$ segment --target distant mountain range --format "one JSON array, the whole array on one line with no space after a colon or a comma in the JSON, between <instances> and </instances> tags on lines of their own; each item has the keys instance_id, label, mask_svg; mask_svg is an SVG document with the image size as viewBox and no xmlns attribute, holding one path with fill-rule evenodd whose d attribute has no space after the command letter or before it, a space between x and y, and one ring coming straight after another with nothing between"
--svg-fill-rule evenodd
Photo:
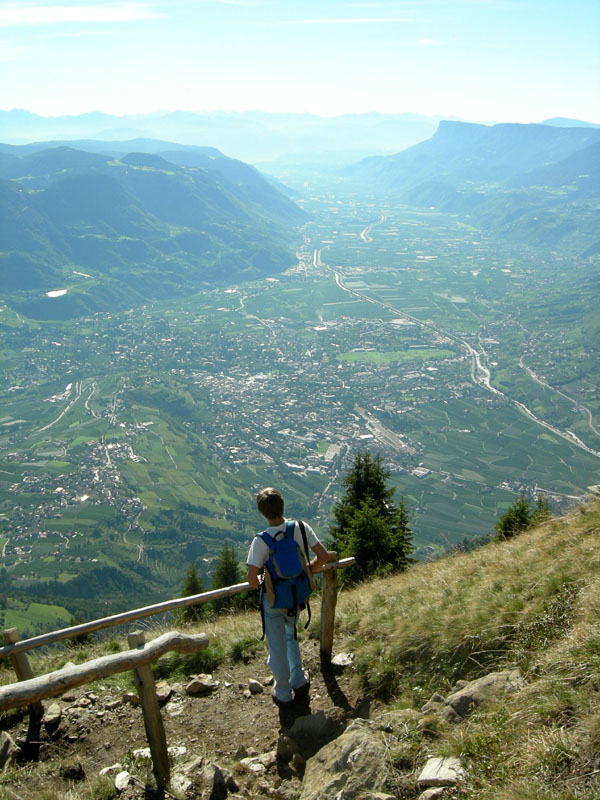
<instances>
[{"instance_id":1,"label":"distant mountain range","mask_svg":"<svg viewBox=\"0 0 600 800\"><path fill-rule=\"evenodd\" d=\"M499 234L525 243L551 245L559 242L585 256L600 252L600 231L598 227L598 212L600 205L600 127L582 126L501 124L489 126L443 120L434 136L393 156L368 158L343 171L344 177L364 188L393 195L409 204L431 207L464 215L475 225L491 229Z\"/></svg>"},{"instance_id":2,"label":"distant mountain range","mask_svg":"<svg viewBox=\"0 0 600 800\"><path fill-rule=\"evenodd\" d=\"M77 149L60 143L23 146L0 145L0 233L3 251L0 257L0 276L3 295L15 309L35 318L59 318L136 304L150 300L193 292L202 287L262 277L283 270L294 262L296 228L305 218L304 212L253 167L230 158L213 148L188 148L181 150L171 143L155 143L161 153L140 152L133 143L122 143L107 151L100 143L86 143L91 149Z\"/></svg>"},{"instance_id":3,"label":"distant mountain range","mask_svg":"<svg viewBox=\"0 0 600 800\"><path fill-rule=\"evenodd\" d=\"M67 140L96 139L120 141L142 138L167 140L199 146L216 146L226 153L252 163L288 161L342 165L351 163L367 155L396 152L430 137L443 117L414 114L387 114L373 113L327 117L310 114L255 112L190 112L186 111L160 112L119 117L98 112L72 116L44 117L22 110L0 111L0 140L17 144L45 140Z\"/></svg>"}]
</instances>

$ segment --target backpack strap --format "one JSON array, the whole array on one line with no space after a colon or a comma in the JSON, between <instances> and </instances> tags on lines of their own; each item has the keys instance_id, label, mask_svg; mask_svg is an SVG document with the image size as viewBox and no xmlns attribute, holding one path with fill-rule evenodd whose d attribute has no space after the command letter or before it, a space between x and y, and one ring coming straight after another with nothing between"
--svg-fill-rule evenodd
<instances>
[{"instance_id":1,"label":"backpack strap","mask_svg":"<svg viewBox=\"0 0 600 800\"><path fill-rule=\"evenodd\" d=\"M309 559L309 553L306 532L304 523L302 520L298 520L298 524L301 532L303 543L305 556L307 564L308 566ZM307 597L305 602L307 613L307 620L304 627L305 629L309 626L311 619L311 612L310 603ZM311 588L315 589L314 580L312 580L312 574L309 567L307 566L307 574L311 584Z\"/></svg>"},{"instance_id":2,"label":"backpack strap","mask_svg":"<svg viewBox=\"0 0 600 800\"><path fill-rule=\"evenodd\" d=\"M291 520L286 523L286 527L283 533L284 533L285 538L290 539L294 539L295 521Z\"/></svg>"},{"instance_id":3,"label":"backpack strap","mask_svg":"<svg viewBox=\"0 0 600 800\"><path fill-rule=\"evenodd\" d=\"M256 533L256 537L260 538L267 546L272 551L274 544L274 540L266 530L262 532L257 534Z\"/></svg>"},{"instance_id":4,"label":"backpack strap","mask_svg":"<svg viewBox=\"0 0 600 800\"><path fill-rule=\"evenodd\" d=\"M305 557L307 562L309 561L309 552L305 527L303 520L298 520L298 524L301 532L303 542L304 550Z\"/></svg>"}]
</instances>

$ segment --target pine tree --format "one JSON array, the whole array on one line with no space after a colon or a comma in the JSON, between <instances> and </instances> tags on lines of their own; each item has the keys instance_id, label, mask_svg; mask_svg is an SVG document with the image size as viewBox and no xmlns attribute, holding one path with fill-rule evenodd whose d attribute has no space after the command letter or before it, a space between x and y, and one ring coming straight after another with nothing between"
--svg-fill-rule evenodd
<instances>
[{"instance_id":1,"label":"pine tree","mask_svg":"<svg viewBox=\"0 0 600 800\"><path fill-rule=\"evenodd\" d=\"M202 593L204 588L202 578L198 573L195 565L193 562L188 569L184 579L181 597L187 597ZM176 614L176 619L186 622L194 622L200 620L205 616L205 609L204 604L196 604L198 605L189 606L179 609Z\"/></svg>"},{"instance_id":2,"label":"pine tree","mask_svg":"<svg viewBox=\"0 0 600 800\"><path fill-rule=\"evenodd\" d=\"M387 484L389 472L383 468L381 456L372 457L369 452L358 452L355 457L349 473L343 480L347 492L334 509L334 523L330 529L331 544L341 558L351 556L356 557L356 564L344 574L351 580L360 580L376 573L404 570L411 562L412 544L412 532L409 526L407 509L402 499L395 505L393 498L395 490Z\"/></svg>"},{"instance_id":3,"label":"pine tree","mask_svg":"<svg viewBox=\"0 0 600 800\"><path fill-rule=\"evenodd\" d=\"M550 518L551 514L550 506L541 495L538 499L534 508L523 491L514 501L507 511L503 514L495 525L495 538L499 541L509 538Z\"/></svg>"},{"instance_id":4,"label":"pine tree","mask_svg":"<svg viewBox=\"0 0 600 800\"><path fill-rule=\"evenodd\" d=\"M215 564L215 568L211 580L211 589L217 589L237 584L242 581L239 564L236 557L234 548L232 544L225 542ZM213 607L218 611L225 608L237 605L235 596L230 598L223 598L213 601Z\"/></svg>"}]
</instances>

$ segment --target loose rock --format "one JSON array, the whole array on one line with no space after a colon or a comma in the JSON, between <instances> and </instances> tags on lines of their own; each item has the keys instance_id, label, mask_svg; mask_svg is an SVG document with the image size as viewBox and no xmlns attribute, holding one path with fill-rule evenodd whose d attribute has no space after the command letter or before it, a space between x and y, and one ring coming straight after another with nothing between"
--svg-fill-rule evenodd
<instances>
[{"instance_id":1,"label":"loose rock","mask_svg":"<svg viewBox=\"0 0 600 800\"><path fill-rule=\"evenodd\" d=\"M124 770L118 773L115 779L115 788L120 792L125 790L129 784L131 777L130 773Z\"/></svg>"},{"instance_id":2,"label":"loose rock","mask_svg":"<svg viewBox=\"0 0 600 800\"><path fill-rule=\"evenodd\" d=\"M333 658L331 663L335 666L342 667L346 667L352 665L354 658L354 654L346 652L338 654Z\"/></svg>"},{"instance_id":3,"label":"loose rock","mask_svg":"<svg viewBox=\"0 0 600 800\"><path fill-rule=\"evenodd\" d=\"M420 793L418 800L442 800L440 799L446 796L445 787L434 787L424 791L421 795Z\"/></svg>"},{"instance_id":4,"label":"loose rock","mask_svg":"<svg viewBox=\"0 0 600 800\"><path fill-rule=\"evenodd\" d=\"M187 776L180 773L175 773L171 775L170 788L176 794L180 794L184 795L189 793L193 787L193 783Z\"/></svg>"},{"instance_id":5,"label":"loose rock","mask_svg":"<svg viewBox=\"0 0 600 800\"><path fill-rule=\"evenodd\" d=\"M211 674L199 674L192 678L185 688L186 693L190 695L203 694L215 690L219 685L219 681L214 680Z\"/></svg>"},{"instance_id":6,"label":"loose rock","mask_svg":"<svg viewBox=\"0 0 600 800\"><path fill-rule=\"evenodd\" d=\"M155 687L156 693L160 705L167 703L173 693L173 690L169 684L164 680L160 680L162 681L157 682Z\"/></svg>"},{"instance_id":7,"label":"loose rock","mask_svg":"<svg viewBox=\"0 0 600 800\"><path fill-rule=\"evenodd\" d=\"M112 772L117 772L122 770L122 764L117 762L115 764L105 767L100 770L99 775L102 776L106 775Z\"/></svg>"},{"instance_id":8,"label":"loose rock","mask_svg":"<svg viewBox=\"0 0 600 800\"><path fill-rule=\"evenodd\" d=\"M248 684L248 688L252 694L256 694L263 693L264 689L262 684L258 681L253 679L249 679Z\"/></svg>"},{"instance_id":9,"label":"loose rock","mask_svg":"<svg viewBox=\"0 0 600 800\"><path fill-rule=\"evenodd\" d=\"M62 717L62 709L59 703L53 702L45 709L43 717L43 722L47 730L51 731L56 729L59 725Z\"/></svg>"},{"instance_id":10,"label":"loose rock","mask_svg":"<svg viewBox=\"0 0 600 800\"><path fill-rule=\"evenodd\" d=\"M418 778L417 782L420 787L437 787L455 785L461 782L464 778L464 771L460 759L453 757L444 758L438 757L436 758L431 758L427 761Z\"/></svg>"}]
</instances>

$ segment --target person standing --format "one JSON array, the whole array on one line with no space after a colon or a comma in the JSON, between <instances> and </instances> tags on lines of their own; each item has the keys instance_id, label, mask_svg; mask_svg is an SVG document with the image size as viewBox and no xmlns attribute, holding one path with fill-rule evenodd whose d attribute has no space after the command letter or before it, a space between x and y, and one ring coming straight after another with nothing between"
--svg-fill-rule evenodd
<instances>
[{"instance_id":1,"label":"person standing","mask_svg":"<svg viewBox=\"0 0 600 800\"><path fill-rule=\"evenodd\" d=\"M271 607L266 590L262 595L262 608L265 634L269 651L267 662L274 676L273 700L279 707L291 704L295 698L307 697L310 685L309 679L304 669L296 632L297 609L292 615L284 608ZM266 534L274 539L278 534L283 535L291 521L284 518L284 499L276 488L266 487L259 492L256 499L258 509L268 522ZM253 539L247 558L248 569L247 580L252 587L259 588L264 580L264 569L270 553L268 544L257 534ZM315 555L309 563L310 570L314 571L328 561L329 555L309 524L303 523L306 542ZM304 552L304 537L298 521L294 521L294 538L300 549ZM307 562L309 554L305 553Z\"/></svg>"}]
</instances>

